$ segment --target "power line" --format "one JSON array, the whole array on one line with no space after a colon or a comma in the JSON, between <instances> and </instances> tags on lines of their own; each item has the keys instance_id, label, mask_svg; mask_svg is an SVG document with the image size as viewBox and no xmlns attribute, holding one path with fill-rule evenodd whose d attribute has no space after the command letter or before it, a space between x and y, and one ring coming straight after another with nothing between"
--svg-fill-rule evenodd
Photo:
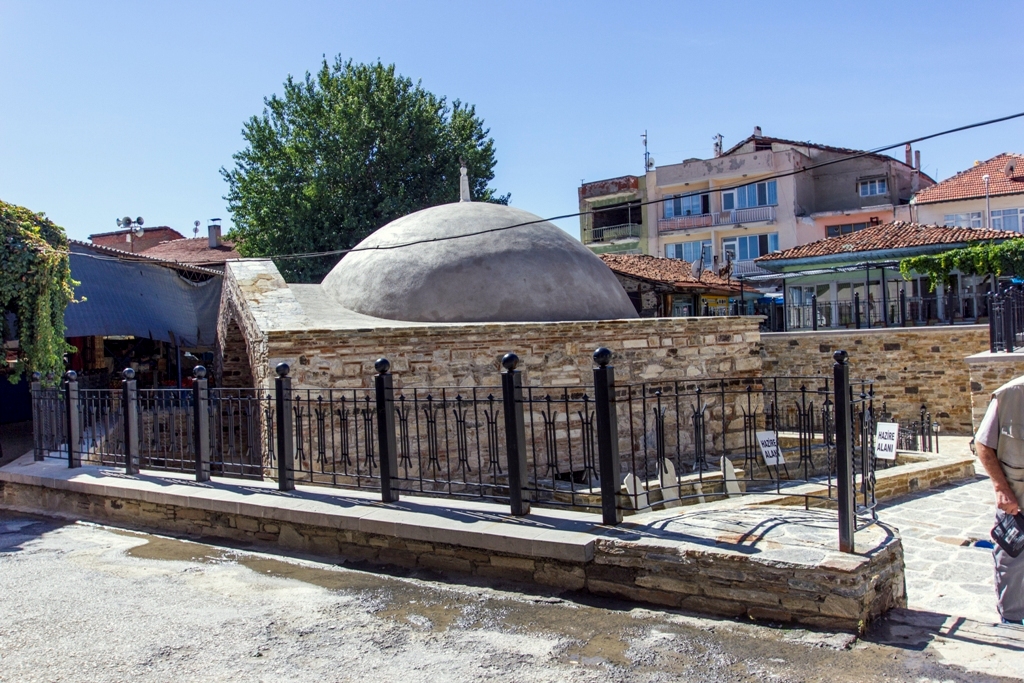
<instances>
[{"instance_id":1,"label":"power line","mask_svg":"<svg viewBox=\"0 0 1024 683\"><path fill-rule=\"evenodd\" d=\"M412 241L403 243L370 247L358 247L320 252L302 253L261 257L273 260L305 259L369 251L383 251L494 233L546 222L596 214L616 209L618 207L607 207L527 221L510 225L460 234ZM757 182L779 179L796 175L827 166L877 154L906 145L924 141L955 133L1024 117L1024 112L1004 116L965 125L865 151L858 152L838 158L761 178ZM641 202L635 205L641 207L664 202L680 197L700 196L705 191L694 191L689 193ZM749 183L716 187L714 191L727 191L743 187Z\"/></svg>"}]
</instances>

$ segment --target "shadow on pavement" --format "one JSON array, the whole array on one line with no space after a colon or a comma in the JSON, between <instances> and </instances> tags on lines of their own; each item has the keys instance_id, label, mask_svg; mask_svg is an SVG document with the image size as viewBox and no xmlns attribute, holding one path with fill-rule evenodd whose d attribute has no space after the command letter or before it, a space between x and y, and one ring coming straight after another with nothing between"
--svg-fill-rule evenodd
<instances>
[{"instance_id":1,"label":"shadow on pavement","mask_svg":"<svg viewBox=\"0 0 1024 683\"><path fill-rule=\"evenodd\" d=\"M8 510L0 509L0 554L19 552L24 549L25 544L38 538L44 534L67 525L72 522L54 518L21 513Z\"/></svg>"},{"instance_id":2,"label":"shadow on pavement","mask_svg":"<svg viewBox=\"0 0 1024 683\"><path fill-rule=\"evenodd\" d=\"M1024 652L1024 626L986 623L940 613L902 608L893 610L883 619L876 623L865 637L866 641L917 651L923 651L936 639L990 647L1009 652Z\"/></svg>"}]
</instances>

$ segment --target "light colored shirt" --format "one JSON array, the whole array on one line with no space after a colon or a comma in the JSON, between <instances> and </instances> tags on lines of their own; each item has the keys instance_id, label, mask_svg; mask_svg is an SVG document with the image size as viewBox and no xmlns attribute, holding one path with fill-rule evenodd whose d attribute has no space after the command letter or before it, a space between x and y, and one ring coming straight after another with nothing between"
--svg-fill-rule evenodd
<instances>
[{"instance_id":1,"label":"light colored shirt","mask_svg":"<svg viewBox=\"0 0 1024 683\"><path fill-rule=\"evenodd\" d=\"M993 398L990 402L975 437L977 443L980 443L994 450L997 449L1000 433L998 415L998 399Z\"/></svg>"}]
</instances>

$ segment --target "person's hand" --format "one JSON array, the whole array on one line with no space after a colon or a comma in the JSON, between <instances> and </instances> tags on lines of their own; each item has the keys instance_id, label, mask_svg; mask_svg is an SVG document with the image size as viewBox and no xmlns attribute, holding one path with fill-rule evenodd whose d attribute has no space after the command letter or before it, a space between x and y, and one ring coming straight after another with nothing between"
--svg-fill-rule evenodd
<instances>
[{"instance_id":1,"label":"person's hand","mask_svg":"<svg viewBox=\"0 0 1024 683\"><path fill-rule=\"evenodd\" d=\"M996 504L999 509L1005 513L1011 515L1015 515L1020 511L1020 507L1012 491L1000 490L996 490Z\"/></svg>"}]
</instances>

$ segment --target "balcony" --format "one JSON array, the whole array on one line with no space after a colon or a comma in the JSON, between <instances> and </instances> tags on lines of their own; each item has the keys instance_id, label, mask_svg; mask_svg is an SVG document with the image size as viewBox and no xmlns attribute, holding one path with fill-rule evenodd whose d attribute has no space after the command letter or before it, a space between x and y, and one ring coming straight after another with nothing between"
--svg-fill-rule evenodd
<instances>
[{"instance_id":1,"label":"balcony","mask_svg":"<svg viewBox=\"0 0 1024 683\"><path fill-rule=\"evenodd\" d=\"M637 241L641 238L642 224L626 223L623 224L595 228L584 229L582 242L587 245L596 244L606 244L614 242L619 242Z\"/></svg>"},{"instance_id":2,"label":"balcony","mask_svg":"<svg viewBox=\"0 0 1024 683\"><path fill-rule=\"evenodd\" d=\"M751 208L687 216L659 219L658 223L659 233L666 233L684 230L758 222L768 222L776 220L776 206L762 206Z\"/></svg>"}]
</instances>

